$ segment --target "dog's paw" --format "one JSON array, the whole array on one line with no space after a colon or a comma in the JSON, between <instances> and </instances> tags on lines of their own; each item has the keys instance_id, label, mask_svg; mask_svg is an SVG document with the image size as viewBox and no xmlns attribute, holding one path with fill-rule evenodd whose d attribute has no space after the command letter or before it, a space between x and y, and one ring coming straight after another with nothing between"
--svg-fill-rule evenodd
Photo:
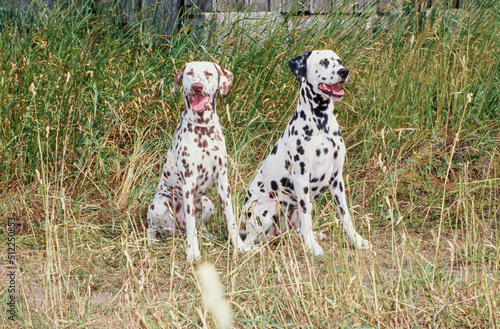
<instances>
[{"instance_id":1,"label":"dog's paw","mask_svg":"<svg viewBox=\"0 0 500 329\"><path fill-rule=\"evenodd\" d=\"M324 254L322 247L317 243L314 243L309 249L310 252L315 256L323 256Z\"/></svg>"},{"instance_id":2,"label":"dog's paw","mask_svg":"<svg viewBox=\"0 0 500 329\"><path fill-rule=\"evenodd\" d=\"M359 249L370 249L371 247L371 245L369 241L360 237L358 237L356 243L356 247Z\"/></svg>"},{"instance_id":3,"label":"dog's paw","mask_svg":"<svg viewBox=\"0 0 500 329\"><path fill-rule=\"evenodd\" d=\"M239 243L236 249L238 252L242 252L242 253L259 250L259 246L253 245L248 245L244 243L241 243L240 245Z\"/></svg>"},{"instance_id":4,"label":"dog's paw","mask_svg":"<svg viewBox=\"0 0 500 329\"><path fill-rule=\"evenodd\" d=\"M326 235L320 232L314 232L314 235L316 239L321 241L325 239L326 237Z\"/></svg>"},{"instance_id":5,"label":"dog's paw","mask_svg":"<svg viewBox=\"0 0 500 329\"><path fill-rule=\"evenodd\" d=\"M188 250L187 255L187 261L190 262L196 262L196 261L201 258L199 250L198 250L192 249L194 250Z\"/></svg>"},{"instance_id":6,"label":"dog's paw","mask_svg":"<svg viewBox=\"0 0 500 329\"><path fill-rule=\"evenodd\" d=\"M155 237L157 236L157 232L156 230L148 229L147 235L148 243L151 246L159 242L159 240Z\"/></svg>"}]
</instances>

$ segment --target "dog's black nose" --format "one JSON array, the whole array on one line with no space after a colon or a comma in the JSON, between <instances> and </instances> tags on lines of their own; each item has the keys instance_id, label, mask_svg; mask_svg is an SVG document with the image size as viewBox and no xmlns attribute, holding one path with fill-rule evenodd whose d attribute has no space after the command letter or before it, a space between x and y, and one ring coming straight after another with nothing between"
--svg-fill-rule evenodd
<instances>
[{"instance_id":1,"label":"dog's black nose","mask_svg":"<svg viewBox=\"0 0 500 329\"><path fill-rule=\"evenodd\" d=\"M193 92L197 93L201 93L203 90L203 85L201 83L197 82L198 83L193 83L193 85L191 87Z\"/></svg>"},{"instance_id":2,"label":"dog's black nose","mask_svg":"<svg viewBox=\"0 0 500 329\"><path fill-rule=\"evenodd\" d=\"M337 71L339 72L337 72L340 77L344 80L348 77L349 71L348 69L344 68L341 69Z\"/></svg>"}]
</instances>

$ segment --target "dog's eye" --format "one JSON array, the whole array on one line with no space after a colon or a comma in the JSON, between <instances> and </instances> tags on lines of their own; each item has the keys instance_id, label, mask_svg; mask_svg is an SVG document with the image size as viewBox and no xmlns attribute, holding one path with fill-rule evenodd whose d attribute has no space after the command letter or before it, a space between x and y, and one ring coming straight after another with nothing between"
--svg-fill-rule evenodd
<instances>
[{"instance_id":1,"label":"dog's eye","mask_svg":"<svg viewBox=\"0 0 500 329\"><path fill-rule=\"evenodd\" d=\"M205 72L206 77L208 78L213 76L213 74L209 72Z\"/></svg>"},{"instance_id":2,"label":"dog's eye","mask_svg":"<svg viewBox=\"0 0 500 329\"><path fill-rule=\"evenodd\" d=\"M340 59L338 59L337 62L341 65L343 65L343 61Z\"/></svg>"},{"instance_id":3,"label":"dog's eye","mask_svg":"<svg viewBox=\"0 0 500 329\"><path fill-rule=\"evenodd\" d=\"M188 72L187 73L188 76L192 76L195 74L191 71L190 71Z\"/></svg>"}]
</instances>

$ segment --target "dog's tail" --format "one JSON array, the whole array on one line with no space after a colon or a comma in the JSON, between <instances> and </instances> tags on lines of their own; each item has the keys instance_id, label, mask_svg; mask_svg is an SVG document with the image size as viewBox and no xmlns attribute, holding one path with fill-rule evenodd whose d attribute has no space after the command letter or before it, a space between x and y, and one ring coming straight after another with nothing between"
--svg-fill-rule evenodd
<instances>
[{"instance_id":1,"label":"dog's tail","mask_svg":"<svg viewBox=\"0 0 500 329\"><path fill-rule=\"evenodd\" d=\"M202 264L199 268L197 273L200 283L202 298L204 305L209 311L213 315L214 321L220 329L232 328L232 314L230 306L227 301L223 297L223 288L219 280L219 276L212 264Z\"/></svg>"}]
</instances>

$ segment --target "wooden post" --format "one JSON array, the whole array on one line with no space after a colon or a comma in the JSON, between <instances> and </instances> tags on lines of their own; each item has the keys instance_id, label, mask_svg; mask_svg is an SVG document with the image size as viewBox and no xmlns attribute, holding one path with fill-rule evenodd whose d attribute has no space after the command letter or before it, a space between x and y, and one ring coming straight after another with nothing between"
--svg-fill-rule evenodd
<instances>
[{"instance_id":1,"label":"wooden post","mask_svg":"<svg viewBox=\"0 0 500 329\"><path fill-rule=\"evenodd\" d=\"M181 7L181 0L142 0L142 10L144 10L146 19L145 24L145 29L154 34L163 35L171 35L175 31L178 17Z\"/></svg>"}]
</instances>

